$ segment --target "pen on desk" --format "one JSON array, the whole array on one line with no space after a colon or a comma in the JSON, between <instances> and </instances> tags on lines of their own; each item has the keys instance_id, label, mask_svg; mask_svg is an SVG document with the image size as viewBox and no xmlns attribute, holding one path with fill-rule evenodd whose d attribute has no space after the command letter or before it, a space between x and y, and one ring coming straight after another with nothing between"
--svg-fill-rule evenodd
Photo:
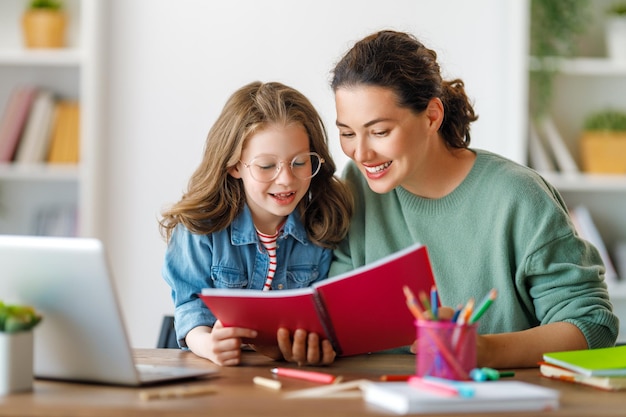
<instances>
[{"instance_id":1,"label":"pen on desk","mask_svg":"<svg viewBox=\"0 0 626 417\"><path fill-rule=\"evenodd\" d=\"M439 394L447 396L459 396L467 398L474 396L475 391L473 387L465 383L446 379L427 376L421 377L413 376L408 380L408 384L417 388L427 390Z\"/></svg>"},{"instance_id":2,"label":"pen on desk","mask_svg":"<svg viewBox=\"0 0 626 417\"><path fill-rule=\"evenodd\" d=\"M153 389L140 391L139 394L140 399L145 400L175 398L180 398L201 395L215 393L217 389L213 386L207 385L192 385L190 386L177 386L158 389Z\"/></svg>"},{"instance_id":3,"label":"pen on desk","mask_svg":"<svg viewBox=\"0 0 626 417\"><path fill-rule=\"evenodd\" d=\"M276 390L280 390L282 386L281 382L277 380L273 379L266 378L259 376L255 376L253 379L253 383L260 386L271 389Z\"/></svg>"},{"instance_id":4,"label":"pen on desk","mask_svg":"<svg viewBox=\"0 0 626 417\"><path fill-rule=\"evenodd\" d=\"M497 290L492 288L478 306L478 308L474 311L469 320L469 324L475 323L486 311L491 305L497 296Z\"/></svg>"},{"instance_id":5,"label":"pen on desk","mask_svg":"<svg viewBox=\"0 0 626 417\"><path fill-rule=\"evenodd\" d=\"M270 371L274 374L278 376L290 377L309 381L314 382L326 384L330 384L334 382L337 378L336 376L331 374L313 371L307 371L298 369L286 368L274 368Z\"/></svg>"},{"instance_id":6,"label":"pen on desk","mask_svg":"<svg viewBox=\"0 0 626 417\"><path fill-rule=\"evenodd\" d=\"M384 381L388 382L393 381L407 381L411 377L415 375L413 374L406 374L408 375L400 374L391 374L387 375L383 375L380 377L380 381Z\"/></svg>"}]
</instances>

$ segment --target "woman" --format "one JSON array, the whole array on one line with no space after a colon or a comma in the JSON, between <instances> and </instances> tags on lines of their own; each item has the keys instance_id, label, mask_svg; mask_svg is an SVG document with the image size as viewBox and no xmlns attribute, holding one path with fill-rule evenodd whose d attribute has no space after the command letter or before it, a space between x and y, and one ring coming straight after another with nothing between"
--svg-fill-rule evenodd
<instances>
[{"instance_id":1,"label":"woman","mask_svg":"<svg viewBox=\"0 0 626 417\"><path fill-rule=\"evenodd\" d=\"M336 252L330 275L335 275L371 262L418 241L428 247L442 304L452 306L463 304L471 297L478 298L496 287L499 297L481 320L477 345L478 365L500 368L536 366L544 352L613 346L617 336L618 320L613 313L604 281L604 268L597 249L576 235L565 205L558 192L534 171L490 152L470 148L470 124L477 119L460 80L442 81L436 54L410 34L382 30L356 43L335 66L331 85L335 94L338 127L342 149L352 160L345 170L345 178L356 193L356 209L348 237Z\"/></svg>"}]
</instances>

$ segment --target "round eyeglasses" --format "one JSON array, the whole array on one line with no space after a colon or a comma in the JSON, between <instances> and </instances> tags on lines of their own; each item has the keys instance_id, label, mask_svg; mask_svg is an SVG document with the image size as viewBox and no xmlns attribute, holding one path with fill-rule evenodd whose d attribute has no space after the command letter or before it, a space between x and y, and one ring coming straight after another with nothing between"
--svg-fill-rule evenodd
<instances>
[{"instance_id":1,"label":"round eyeglasses","mask_svg":"<svg viewBox=\"0 0 626 417\"><path fill-rule=\"evenodd\" d=\"M248 163L240 161L246 168L248 168L253 179L260 182L271 182L277 178L283 166L284 162L276 156L268 155L255 158ZM314 152L309 152L296 155L291 161L289 165L292 174L298 179L305 180L314 177L319 171L322 164L326 161Z\"/></svg>"}]
</instances>

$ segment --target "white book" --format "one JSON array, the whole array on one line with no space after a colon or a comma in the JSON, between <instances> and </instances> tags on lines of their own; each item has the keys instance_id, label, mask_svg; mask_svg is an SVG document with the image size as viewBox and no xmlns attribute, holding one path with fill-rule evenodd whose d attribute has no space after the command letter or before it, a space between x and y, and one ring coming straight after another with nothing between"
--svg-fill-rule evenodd
<instances>
[{"instance_id":1,"label":"white book","mask_svg":"<svg viewBox=\"0 0 626 417\"><path fill-rule=\"evenodd\" d=\"M465 397L459 396L451 397L413 387L406 382L372 382L362 385L364 401L369 404L399 414L458 413L466 413L522 411L542 411L559 409L559 391L520 381L491 381L489 382L467 382L466 384L474 388L475 392L472 397Z\"/></svg>"},{"instance_id":2,"label":"white book","mask_svg":"<svg viewBox=\"0 0 626 417\"><path fill-rule=\"evenodd\" d=\"M550 146L559 169L562 173L569 174L579 173L580 171L576 163L552 119L547 115L543 120L540 127L543 134L547 142Z\"/></svg>"},{"instance_id":3,"label":"white book","mask_svg":"<svg viewBox=\"0 0 626 417\"><path fill-rule=\"evenodd\" d=\"M556 169L553 161L537 131L535 124L531 121L529 121L529 141L528 145L529 149L529 162L531 167L540 173L545 172L554 172Z\"/></svg>"},{"instance_id":4,"label":"white book","mask_svg":"<svg viewBox=\"0 0 626 417\"><path fill-rule=\"evenodd\" d=\"M48 91L42 90L38 92L27 120L25 128L15 156L15 162L22 163L36 163L43 162L46 158L52 131L52 123L54 115L54 99L52 93Z\"/></svg>"}]
</instances>

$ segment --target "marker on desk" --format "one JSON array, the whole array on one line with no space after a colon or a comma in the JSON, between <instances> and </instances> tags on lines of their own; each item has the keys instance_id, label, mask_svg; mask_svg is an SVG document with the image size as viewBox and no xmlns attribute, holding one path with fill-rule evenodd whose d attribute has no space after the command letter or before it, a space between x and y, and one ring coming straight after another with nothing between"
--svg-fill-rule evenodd
<instances>
[{"instance_id":1,"label":"marker on desk","mask_svg":"<svg viewBox=\"0 0 626 417\"><path fill-rule=\"evenodd\" d=\"M511 371L506 371L502 372L495 370L497 369L482 367L484 368L476 368L471 370L469 375L471 379L478 382L487 381L493 381L498 380L503 377L511 377L515 375L515 373Z\"/></svg>"},{"instance_id":2,"label":"marker on desk","mask_svg":"<svg viewBox=\"0 0 626 417\"><path fill-rule=\"evenodd\" d=\"M274 374L278 376L290 377L309 381L314 382L326 384L330 384L335 382L337 378L336 376L331 374L313 371L307 371L298 369L286 368L274 368L270 371Z\"/></svg>"},{"instance_id":3,"label":"marker on desk","mask_svg":"<svg viewBox=\"0 0 626 417\"><path fill-rule=\"evenodd\" d=\"M430 391L445 396L459 396L467 398L473 397L475 393L475 389L471 386L465 383L441 378L426 376L423 377L413 376L408 380L408 384L414 387Z\"/></svg>"}]
</instances>

